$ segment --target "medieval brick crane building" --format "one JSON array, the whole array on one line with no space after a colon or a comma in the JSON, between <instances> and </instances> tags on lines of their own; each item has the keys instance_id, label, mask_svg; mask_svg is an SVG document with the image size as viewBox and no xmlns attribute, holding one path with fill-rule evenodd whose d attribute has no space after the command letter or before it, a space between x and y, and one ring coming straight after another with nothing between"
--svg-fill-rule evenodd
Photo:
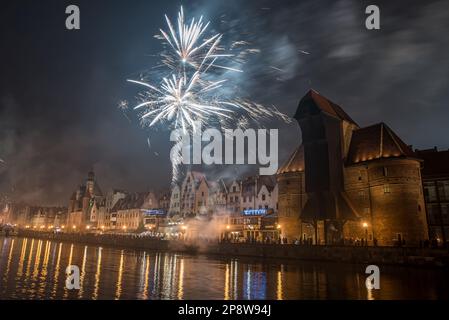
<instances>
[{"instance_id":1,"label":"medieval brick crane building","mask_svg":"<svg viewBox=\"0 0 449 320\"><path fill-rule=\"evenodd\" d=\"M311 238L317 243L339 243L359 239L380 245L413 244L428 238L426 217L421 178L421 162L407 145L384 123L362 128L344 112L342 108L311 89L302 99L295 115L302 132L302 142L289 159L278 171L277 177L279 186L279 221L282 226L282 232L289 240Z\"/></svg>"}]
</instances>

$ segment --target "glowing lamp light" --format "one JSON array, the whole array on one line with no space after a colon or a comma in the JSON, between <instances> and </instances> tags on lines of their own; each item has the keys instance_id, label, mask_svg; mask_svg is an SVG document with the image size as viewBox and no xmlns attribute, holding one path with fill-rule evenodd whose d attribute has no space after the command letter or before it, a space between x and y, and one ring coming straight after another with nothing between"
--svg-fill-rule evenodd
<instances>
[{"instance_id":1,"label":"glowing lamp light","mask_svg":"<svg viewBox=\"0 0 449 320\"><path fill-rule=\"evenodd\" d=\"M230 225L227 225L226 228L227 229L229 230L230 229Z\"/></svg>"},{"instance_id":2,"label":"glowing lamp light","mask_svg":"<svg viewBox=\"0 0 449 320\"><path fill-rule=\"evenodd\" d=\"M86 228L88 231L91 227L90 226L86 226Z\"/></svg>"},{"instance_id":3,"label":"glowing lamp light","mask_svg":"<svg viewBox=\"0 0 449 320\"><path fill-rule=\"evenodd\" d=\"M63 225L62 224L61 229L65 229L65 226Z\"/></svg>"},{"instance_id":4,"label":"glowing lamp light","mask_svg":"<svg viewBox=\"0 0 449 320\"><path fill-rule=\"evenodd\" d=\"M364 227L362 228L368 228L368 223L364 222L363 222L362 226Z\"/></svg>"},{"instance_id":5,"label":"glowing lamp light","mask_svg":"<svg viewBox=\"0 0 449 320\"><path fill-rule=\"evenodd\" d=\"M281 229L281 225L279 223L277 226L277 229Z\"/></svg>"},{"instance_id":6,"label":"glowing lamp light","mask_svg":"<svg viewBox=\"0 0 449 320\"><path fill-rule=\"evenodd\" d=\"M187 226L182 226L183 231L184 230L187 230Z\"/></svg>"},{"instance_id":7,"label":"glowing lamp light","mask_svg":"<svg viewBox=\"0 0 449 320\"><path fill-rule=\"evenodd\" d=\"M76 229L76 226L74 225L73 224L72 229Z\"/></svg>"}]
</instances>

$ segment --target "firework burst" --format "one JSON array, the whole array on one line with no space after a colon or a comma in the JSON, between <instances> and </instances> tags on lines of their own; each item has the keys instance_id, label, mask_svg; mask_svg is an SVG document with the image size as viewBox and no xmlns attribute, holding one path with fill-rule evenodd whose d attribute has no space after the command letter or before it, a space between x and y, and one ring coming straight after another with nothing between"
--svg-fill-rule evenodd
<instances>
[{"instance_id":1,"label":"firework burst","mask_svg":"<svg viewBox=\"0 0 449 320\"><path fill-rule=\"evenodd\" d=\"M182 6L175 24L165 15L167 30L160 29L160 34L155 37L164 43L164 49L160 55L160 66L163 74L159 82L154 82L154 76L144 77L137 80L127 80L146 89L138 95L139 104L133 108L141 113L141 120L150 127L161 125L170 129L182 129L184 133L191 133L197 127L193 124L198 121L210 127L225 128L242 124L246 127L251 123L259 124L261 120L277 117L285 121L289 121L288 117L279 112L275 107L266 107L244 99L236 97L237 88L232 87L232 79L238 74L243 72L242 68L246 57L259 51L255 49L239 49L249 44L244 41L234 41L227 50L221 43L224 35L217 33L209 32L210 22L205 22L203 17L186 22ZM174 176L180 162L172 159Z\"/></svg>"}]
</instances>

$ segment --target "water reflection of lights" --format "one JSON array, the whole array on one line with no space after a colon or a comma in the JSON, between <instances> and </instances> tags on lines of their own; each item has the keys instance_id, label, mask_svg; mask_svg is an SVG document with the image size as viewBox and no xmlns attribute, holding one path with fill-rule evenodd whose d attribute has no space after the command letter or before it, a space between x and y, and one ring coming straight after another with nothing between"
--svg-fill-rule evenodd
<instances>
[{"instance_id":1,"label":"water reflection of lights","mask_svg":"<svg viewBox=\"0 0 449 320\"><path fill-rule=\"evenodd\" d=\"M301 266L286 264L276 267L272 263L256 262L242 258L238 260L228 260L208 258L205 262L201 257L197 257L140 251L139 259L135 261L131 252L110 248L101 248L76 244L65 244L52 241L11 237L0 239L0 268L2 272L0 279L0 297L7 299L78 299L79 290L65 291L65 272L68 262L78 266L85 271L82 299L114 299L119 288L117 298L124 299L227 299L283 299L339 299L345 297L353 299L414 298L438 298L438 284L447 282L447 275L430 278L416 284L413 280L425 274L419 270L405 276L401 269L393 269L393 273L384 279L382 291L367 290L365 286L365 274L354 272L352 267L334 269L332 265L322 264L315 265L305 263ZM404 290L404 282L409 286L411 290ZM195 274L196 269L202 271Z\"/></svg>"},{"instance_id":2,"label":"water reflection of lights","mask_svg":"<svg viewBox=\"0 0 449 320\"><path fill-rule=\"evenodd\" d=\"M12 256L15 240L14 238L11 242L10 249L8 257L6 271L5 273L6 277L9 275L10 267L12 259Z\"/></svg>"},{"instance_id":3,"label":"water reflection of lights","mask_svg":"<svg viewBox=\"0 0 449 320\"><path fill-rule=\"evenodd\" d=\"M20 256L19 260L19 264L16 276L16 281L18 281L23 275L23 268L25 260L25 256L27 251L27 245L28 239L24 239L22 243L22 247Z\"/></svg>"},{"instance_id":4,"label":"water reflection of lights","mask_svg":"<svg viewBox=\"0 0 449 320\"><path fill-rule=\"evenodd\" d=\"M80 289L78 293L78 298L82 299L84 292L84 282L85 274L86 260L87 256L88 246L85 246L84 248L82 264L81 270L80 281Z\"/></svg>"},{"instance_id":5,"label":"water reflection of lights","mask_svg":"<svg viewBox=\"0 0 449 320\"><path fill-rule=\"evenodd\" d=\"M121 250L120 260L119 267L117 283L116 289L115 300L119 300L121 296L122 292L122 281L124 262L124 250Z\"/></svg>"},{"instance_id":6,"label":"water reflection of lights","mask_svg":"<svg viewBox=\"0 0 449 320\"><path fill-rule=\"evenodd\" d=\"M148 257L145 251L144 254L142 261L142 266L141 270L143 271L144 275L144 281L142 294L142 298L145 300L147 300L149 298L148 293L149 283L150 263L150 259L148 254Z\"/></svg>"},{"instance_id":7,"label":"water reflection of lights","mask_svg":"<svg viewBox=\"0 0 449 320\"><path fill-rule=\"evenodd\" d=\"M162 266L163 264L162 283L162 287L161 294L163 299L168 299L169 297L170 291L170 287L172 284L171 278L172 278L171 266L173 257L172 256L168 257L168 260L166 255L163 256L163 261Z\"/></svg>"},{"instance_id":8,"label":"water reflection of lights","mask_svg":"<svg viewBox=\"0 0 449 320\"><path fill-rule=\"evenodd\" d=\"M249 266L246 275L247 280L246 283L246 297L249 301L251 298L251 271Z\"/></svg>"},{"instance_id":9,"label":"water reflection of lights","mask_svg":"<svg viewBox=\"0 0 449 320\"><path fill-rule=\"evenodd\" d=\"M225 285L224 300L230 300L229 290L230 272L229 268L229 264L227 263L225 267Z\"/></svg>"},{"instance_id":10,"label":"water reflection of lights","mask_svg":"<svg viewBox=\"0 0 449 320\"><path fill-rule=\"evenodd\" d=\"M162 290L161 294L164 299L171 299L175 296L174 292L175 277L177 273L177 255L164 255L164 261L163 266L164 264L162 283Z\"/></svg>"},{"instance_id":11,"label":"water reflection of lights","mask_svg":"<svg viewBox=\"0 0 449 320\"><path fill-rule=\"evenodd\" d=\"M258 300L262 300L266 298L266 283L267 285L266 276L266 272L255 272L251 270L251 266L248 266L247 272L244 273L244 278L243 295L246 299L251 300L255 299Z\"/></svg>"},{"instance_id":12,"label":"water reflection of lights","mask_svg":"<svg viewBox=\"0 0 449 320\"><path fill-rule=\"evenodd\" d=\"M102 252L103 248L99 246L98 250L97 267L95 277L95 283L94 288L93 299L96 300L98 299L98 294L100 281L101 271L102 256Z\"/></svg>"},{"instance_id":13,"label":"water reflection of lights","mask_svg":"<svg viewBox=\"0 0 449 320\"><path fill-rule=\"evenodd\" d=\"M178 278L178 296L177 294L178 300L182 300L183 299L184 291L184 258L181 258L180 261L180 268Z\"/></svg>"},{"instance_id":14,"label":"water reflection of lights","mask_svg":"<svg viewBox=\"0 0 449 320\"><path fill-rule=\"evenodd\" d=\"M34 288L34 285L38 279L37 277L39 272L40 260L41 260L42 246L43 242L44 241L40 240L38 242L36 254L35 259L34 267L31 278L32 278L33 282L33 284L32 288Z\"/></svg>"},{"instance_id":15,"label":"water reflection of lights","mask_svg":"<svg viewBox=\"0 0 449 320\"><path fill-rule=\"evenodd\" d=\"M46 282L48 272L47 268L48 266L50 251L52 244L51 242L47 240L45 244L44 254L43 263L42 263L39 289L39 293L43 294L45 291L47 280Z\"/></svg>"},{"instance_id":16,"label":"water reflection of lights","mask_svg":"<svg viewBox=\"0 0 449 320\"><path fill-rule=\"evenodd\" d=\"M69 259L67 266L68 266L72 265L73 255L74 244L71 244L70 248ZM66 299L68 296L69 291L65 286L64 288L64 298Z\"/></svg>"},{"instance_id":17,"label":"water reflection of lights","mask_svg":"<svg viewBox=\"0 0 449 320\"><path fill-rule=\"evenodd\" d=\"M281 264L280 269L277 273L277 292L276 290L277 296L277 300L283 300L283 278L284 266L282 265Z\"/></svg>"},{"instance_id":18,"label":"water reflection of lights","mask_svg":"<svg viewBox=\"0 0 449 320\"><path fill-rule=\"evenodd\" d=\"M232 260L230 264L228 263L226 264L225 269L225 277L224 296L224 300L236 300L238 297L237 291L238 287L238 263L236 260Z\"/></svg>"},{"instance_id":19,"label":"water reflection of lights","mask_svg":"<svg viewBox=\"0 0 449 320\"><path fill-rule=\"evenodd\" d=\"M153 276L153 285L152 294L153 296L157 294L159 290L158 291L159 284L159 280L160 268L161 258L160 260L161 254L159 253L157 253L155 259L154 271Z\"/></svg>"},{"instance_id":20,"label":"water reflection of lights","mask_svg":"<svg viewBox=\"0 0 449 320\"><path fill-rule=\"evenodd\" d=\"M30 250L28 257L28 261L27 265L25 269L25 275L28 280L30 276L31 264L33 253L34 244L35 240L33 239L31 243Z\"/></svg>"},{"instance_id":21,"label":"water reflection of lights","mask_svg":"<svg viewBox=\"0 0 449 320\"><path fill-rule=\"evenodd\" d=\"M63 245L61 242L59 245L57 260L54 275L55 273L55 277L54 286L52 292L52 297L55 298L57 293L58 284L60 269L60 264L62 249Z\"/></svg>"}]
</instances>

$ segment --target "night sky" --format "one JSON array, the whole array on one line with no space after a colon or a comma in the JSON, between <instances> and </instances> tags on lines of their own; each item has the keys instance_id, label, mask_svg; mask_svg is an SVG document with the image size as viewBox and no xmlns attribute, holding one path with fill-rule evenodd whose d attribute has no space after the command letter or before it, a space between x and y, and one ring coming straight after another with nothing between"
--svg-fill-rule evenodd
<instances>
[{"instance_id":1,"label":"night sky","mask_svg":"<svg viewBox=\"0 0 449 320\"><path fill-rule=\"evenodd\" d=\"M74 0L70 1L52 0L39 1L9 0L0 4L0 159L0 193L31 204L65 205L74 189L81 183L90 169L94 167L100 185L105 192L111 187L137 191L168 187L171 179L169 132L143 129L134 113L121 111L117 106L123 99L133 104L139 88L125 81L157 63L155 56L161 49L161 42L153 37L164 24L164 13L174 18L181 3L189 17L203 14L227 40L247 40L261 52L249 61L239 83L246 97L264 104L274 104L283 112L293 116L300 98L311 88L341 105L361 127L384 121L407 143L417 148L449 148L448 122L449 114L449 1L369 1L246 1L237 0L213 1ZM300 130L295 122L288 125L273 120L267 127L280 129L280 163L300 144ZM365 30L365 6L376 3L381 8L381 31ZM81 12L81 31L68 31L65 27L65 7L71 4L79 5ZM227 176L247 174L256 168L211 168L213 174ZM151 150L146 141L151 136Z\"/></svg>"}]
</instances>

